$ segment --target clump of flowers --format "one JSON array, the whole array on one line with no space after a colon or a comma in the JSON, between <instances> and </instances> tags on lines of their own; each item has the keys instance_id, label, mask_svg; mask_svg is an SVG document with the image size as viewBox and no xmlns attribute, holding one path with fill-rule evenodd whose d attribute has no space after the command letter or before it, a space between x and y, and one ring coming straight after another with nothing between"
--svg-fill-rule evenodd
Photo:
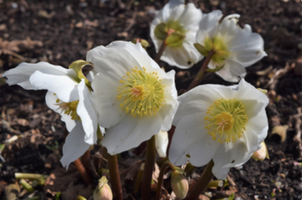
<instances>
[{"instance_id":1,"label":"clump of flowers","mask_svg":"<svg viewBox=\"0 0 302 200\"><path fill-rule=\"evenodd\" d=\"M184 4L184 1L176 0L170 0L164 7L157 15L154 19L150 27L150 35L154 43L157 52L159 52L162 45L166 46L160 59L173 66L181 68L188 68L197 62L201 60L202 57L194 47L195 37L198 29L198 25L202 17L202 13L200 9L197 9L193 3Z\"/></svg>"},{"instance_id":2,"label":"clump of flowers","mask_svg":"<svg viewBox=\"0 0 302 200\"><path fill-rule=\"evenodd\" d=\"M224 17L220 10L215 10L208 14L200 21L200 25L196 37L196 42L195 46L203 56L212 56L208 66L211 69L217 69L216 73L227 81L237 82L239 77L244 77L246 73L245 66L247 68L267 55L263 49L264 47L264 43L262 38L259 34L251 32L251 27L246 24L243 29L237 24L239 19L240 15L234 14Z\"/></svg>"},{"instance_id":3,"label":"clump of flowers","mask_svg":"<svg viewBox=\"0 0 302 200\"><path fill-rule=\"evenodd\" d=\"M176 165L181 165L189 162L195 166L202 166L213 160L214 164L212 171L215 176L219 179L224 179L229 171L230 167L240 166L250 159L253 153L260 148L260 143L267 137L268 123L265 108L268 103L268 99L264 94L242 79L239 84L235 86L205 85L199 86L193 89L179 97L180 105L173 122L176 127L169 153L169 158L172 163Z\"/></svg>"}]
</instances>

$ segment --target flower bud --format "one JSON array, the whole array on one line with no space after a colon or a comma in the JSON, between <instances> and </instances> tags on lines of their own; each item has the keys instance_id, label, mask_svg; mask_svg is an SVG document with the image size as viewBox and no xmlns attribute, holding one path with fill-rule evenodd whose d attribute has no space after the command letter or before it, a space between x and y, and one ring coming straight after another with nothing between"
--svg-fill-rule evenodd
<instances>
[{"instance_id":1,"label":"flower bud","mask_svg":"<svg viewBox=\"0 0 302 200\"><path fill-rule=\"evenodd\" d=\"M142 47L145 49L148 47L150 47L150 45L148 41L144 39L138 38L136 38L132 40L132 43L137 44L137 43L141 43Z\"/></svg>"},{"instance_id":2,"label":"flower bud","mask_svg":"<svg viewBox=\"0 0 302 200\"><path fill-rule=\"evenodd\" d=\"M265 143L263 142L259 145L261 145L261 148L259 150L255 151L253 155L252 156L253 159L256 160L262 161L266 158L270 159L269 158L268 151Z\"/></svg>"},{"instance_id":3,"label":"flower bud","mask_svg":"<svg viewBox=\"0 0 302 200\"><path fill-rule=\"evenodd\" d=\"M171 185L172 189L174 192L177 198L184 199L188 193L189 187L188 181L182 173L183 172L177 171L179 170L175 170L172 172L171 179Z\"/></svg>"},{"instance_id":4,"label":"flower bud","mask_svg":"<svg viewBox=\"0 0 302 200\"><path fill-rule=\"evenodd\" d=\"M98 185L95 191L94 190L93 199L96 200L112 200L113 198L112 192L110 187L107 183L108 181L104 175L99 181Z\"/></svg>"}]
</instances>

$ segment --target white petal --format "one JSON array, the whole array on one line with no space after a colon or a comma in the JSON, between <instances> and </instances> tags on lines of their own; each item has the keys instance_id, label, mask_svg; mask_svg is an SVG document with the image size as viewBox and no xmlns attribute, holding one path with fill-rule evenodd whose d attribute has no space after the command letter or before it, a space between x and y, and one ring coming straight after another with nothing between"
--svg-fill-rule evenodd
<instances>
[{"instance_id":1,"label":"white petal","mask_svg":"<svg viewBox=\"0 0 302 200\"><path fill-rule=\"evenodd\" d=\"M79 158L89 149L90 145L85 142L84 141L84 131L82 125L82 123L78 121L76 124L76 125L68 135L65 140L65 143L63 147L63 156L60 161L61 161L62 165L68 169L69 164Z\"/></svg>"},{"instance_id":2,"label":"white petal","mask_svg":"<svg viewBox=\"0 0 302 200\"><path fill-rule=\"evenodd\" d=\"M50 68L54 70L62 71L67 70L60 66L52 65L48 63L44 62L40 62L35 64L26 63L24 62L20 64L15 68L11 69L5 72L2 76L8 78L7 83L10 85L18 84L19 85L25 89L35 89L35 87L33 87L29 81L30 76L36 71L39 70L47 68Z\"/></svg>"},{"instance_id":3,"label":"white petal","mask_svg":"<svg viewBox=\"0 0 302 200\"><path fill-rule=\"evenodd\" d=\"M163 80L162 79L162 84L165 85L164 94L166 103L165 101L165 103L163 107L159 111L163 119L162 123L161 130L166 131L170 130L174 116L177 110L179 103L177 99L177 93L175 85L174 77L175 75L175 71L171 71L167 73L166 74L167 78Z\"/></svg>"},{"instance_id":4,"label":"white petal","mask_svg":"<svg viewBox=\"0 0 302 200\"><path fill-rule=\"evenodd\" d=\"M238 82L239 78L240 77L244 77L246 74L246 70L241 64L237 63L232 60L227 59L225 62L226 62L224 66L221 70L217 71L216 74L220 76L223 79L230 82Z\"/></svg>"},{"instance_id":5,"label":"white petal","mask_svg":"<svg viewBox=\"0 0 302 200\"><path fill-rule=\"evenodd\" d=\"M64 112L61 112L57 103L56 104L56 100L59 98L55 95L55 93L48 91L45 97L45 100L48 107L57 113L59 113L61 115L61 119L64 123L65 121L66 128L68 131L69 132L74 128L76 124L75 120L71 119L71 116L69 115L64 114Z\"/></svg>"},{"instance_id":6,"label":"white petal","mask_svg":"<svg viewBox=\"0 0 302 200\"><path fill-rule=\"evenodd\" d=\"M228 143L230 144L225 143L219 146L213 159L214 163L214 166L212 170L213 173L217 179L225 179L229 170L230 167L238 166L239 164L241 165L248 161L251 156L252 156L253 152L251 153L247 151L247 148L243 140L236 140L235 143Z\"/></svg>"},{"instance_id":7,"label":"white petal","mask_svg":"<svg viewBox=\"0 0 302 200\"><path fill-rule=\"evenodd\" d=\"M69 102L73 101L78 100L78 94L77 89L78 83L74 80L75 74L74 70L70 69L58 70L51 68L45 68L34 72L34 73L30 78L30 82L33 87L37 90L45 89L55 93L61 101L65 102Z\"/></svg>"},{"instance_id":8,"label":"white petal","mask_svg":"<svg viewBox=\"0 0 302 200\"><path fill-rule=\"evenodd\" d=\"M173 125L177 124L178 122L183 116L188 115L195 112L206 112L207 109L212 105L214 101L221 99L228 99L233 98L233 94L237 91L234 91L230 86L228 87L219 85L207 84L208 85L204 85L198 86L180 96L178 99L180 103L178 110L173 121Z\"/></svg>"},{"instance_id":9,"label":"white petal","mask_svg":"<svg viewBox=\"0 0 302 200\"><path fill-rule=\"evenodd\" d=\"M165 131L161 131L155 135L155 143L158 154L161 157L166 157L166 153L168 145L169 140L168 137L168 133Z\"/></svg>"},{"instance_id":10,"label":"white petal","mask_svg":"<svg viewBox=\"0 0 302 200\"><path fill-rule=\"evenodd\" d=\"M157 18L158 18L162 21L166 22L170 20L171 19L177 20L183 11L185 7L184 4L184 0L170 0L158 14L156 17Z\"/></svg>"},{"instance_id":11,"label":"white petal","mask_svg":"<svg viewBox=\"0 0 302 200\"><path fill-rule=\"evenodd\" d=\"M205 113L195 112L190 115L187 115L180 119L179 123L176 124L176 128L172 140L169 153L169 158L172 163L176 165L180 165L185 164L188 160L195 166L202 166L208 163L213 157L219 145L217 141L212 140L212 136L209 135L204 127L204 121Z\"/></svg>"},{"instance_id":12,"label":"white petal","mask_svg":"<svg viewBox=\"0 0 302 200\"><path fill-rule=\"evenodd\" d=\"M183 25L186 30L190 29L194 29L196 31L198 30L198 26L202 18L202 12L199 8L198 10L193 3L188 3L185 7L185 8L182 14L179 18L179 22Z\"/></svg>"},{"instance_id":13,"label":"white petal","mask_svg":"<svg viewBox=\"0 0 302 200\"><path fill-rule=\"evenodd\" d=\"M95 77L94 81L92 83L92 87L94 91L91 96L92 98L93 104L98 113L99 117L99 124L100 126L108 128L117 124L122 120L125 118L126 114L124 110L120 107L120 103L118 100L117 95L118 97L118 93L117 91L120 83L109 75L105 75L102 73L98 73Z\"/></svg>"},{"instance_id":14,"label":"white petal","mask_svg":"<svg viewBox=\"0 0 302 200\"><path fill-rule=\"evenodd\" d=\"M91 145L95 144L97 140L97 136L96 131L97 133L98 117L97 112L94 108L90 97L90 92L85 83L85 79L82 79L78 86L78 88L79 102L77 108L77 113L81 119L82 125L85 133L85 137L84 141L89 144Z\"/></svg>"},{"instance_id":15,"label":"white petal","mask_svg":"<svg viewBox=\"0 0 302 200\"><path fill-rule=\"evenodd\" d=\"M171 66L175 66L182 69L186 69L193 66L193 64L194 64L201 60L203 57L195 48L193 45L194 41L184 41L182 46L178 47L171 47L167 46L162 56L161 55L161 60L165 61L166 62ZM194 36L190 38L194 39Z\"/></svg>"},{"instance_id":16,"label":"white petal","mask_svg":"<svg viewBox=\"0 0 302 200\"><path fill-rule=\"evenodd\" d=\"M104 73L112 76L115 80L119 81L122 76L126 75L127 72L136 67L141 67L137 61L129 52L126 48L134 49L138 47L132 47L136 45L127 42L121 41L116 41L111 43L105 47L103 46L99 46L87 52L86 61L94 63L94 70L98 73Z\"/></svg>"},{"instance_id":17,"label":"white petal","mask_svg":"<svg viewBox=\"0 0 302 200\"><path fill-rule=\"evenodd\" d=\"M203 16L202 20L201 20L199 25L199 29L196 35L196 42L201 44L204 45L204 41L207 37L211 37L216 36L211 34L212 33L211 31L218 25L219 21L223 15L222 14L220 10L214 10L208 14Z\"/></svg>"},{"instance_id":18,"label":"white petal","mask_svg":"<svg viewBox=\"0 0 302 200\"><path fill-rule=\"evenodd\" d=\"M101 144L107 148L109 154L114 155L126 151L139 145L144 141L149 140L151 137L159 132L162 119L159 115L140 118L135 118L132 116L128 115L122 122L106 130L105 136Z\"/></svg>"}]
</instances>

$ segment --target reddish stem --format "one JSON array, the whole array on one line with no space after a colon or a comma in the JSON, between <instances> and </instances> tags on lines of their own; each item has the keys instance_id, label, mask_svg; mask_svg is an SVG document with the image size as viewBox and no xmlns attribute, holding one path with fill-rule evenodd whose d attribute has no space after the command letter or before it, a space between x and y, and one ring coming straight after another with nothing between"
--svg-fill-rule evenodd
<instances>
[{"instance_id":1,"label":"reddish stem","mask_svg":"<svg viewBox=\"0 0 302 200\"><path fill-rule=\"evenodd\" d=\"M85 169L85 168L80 160L81 159L78 159L73 162L75 165L80 174L84 181L86 185L89 185L91 182L91 180Z\"/></svg>"}]
</instances>

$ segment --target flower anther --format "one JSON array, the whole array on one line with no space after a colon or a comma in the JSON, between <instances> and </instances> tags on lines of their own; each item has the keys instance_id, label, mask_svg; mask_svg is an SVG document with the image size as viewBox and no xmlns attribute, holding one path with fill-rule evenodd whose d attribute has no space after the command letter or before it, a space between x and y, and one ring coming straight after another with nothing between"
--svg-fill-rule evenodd
<instances>
[{"instance_id":1,"label":"flower anther","mask_svg":"<svg viewBox=\"0 0 302 200\"><path fill-rule=\"evenodd\" d=\"M138 115L141 117L151 115L156 115L156 112L159 111L165 101L164 98L164 86L158 76L157 72L153 72L147 73L145 67L141 70L136 67L125 74L127 75L122 77L124 78L119 81L124 84L122 85L124 86L118 87L118 94L117 98L122 102L120 105L126 113L130 113L130 115L134 116Z\"/></svg>"},{"instance_id":2,"label":"flower anther","mask_svg":"<svg viewBox=\"0 0 302 200\"><path fill-rule=\"evenodd\" d=\"M238 139L242 137L245 130L245 125L249 119L245 113L245 108L243 104L238 100L233 99L229 100L223 99L219 99L212 104L207 110L205 119L205 127L208 131L208 134L211 135L213 140L217 140L220 143L225 143L234 142Z\"/></svg>"},{"instance_id":3,"label":"flower anther","mask_svg":"<svg viewBox=\"0 0 302 200\"><path fill-rule=\"evenodd\" d=\"M59 99L56 100L56 105L59 106L58 110L60 110L60 113L63 113L72 117L70 118L73 120L79 120L80 122L80 118L77 113L77 108L79 101L79 100L74 101L70 102L63 102Z\"/></svg>"}]
</instances>

